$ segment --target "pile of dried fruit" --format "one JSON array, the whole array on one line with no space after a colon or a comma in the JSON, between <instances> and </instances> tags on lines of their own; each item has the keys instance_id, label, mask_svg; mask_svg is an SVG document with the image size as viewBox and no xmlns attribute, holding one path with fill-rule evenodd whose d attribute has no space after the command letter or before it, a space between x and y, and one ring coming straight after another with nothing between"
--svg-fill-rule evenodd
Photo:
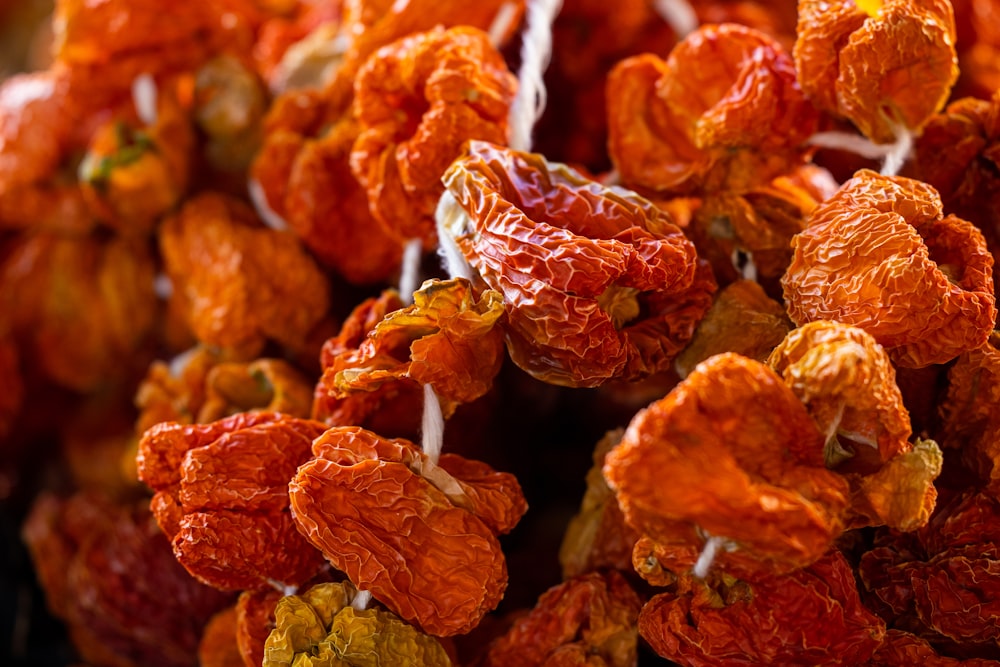
<instances>
[{"instance_id":1,"label":"pile of dried fruit","mask_svg":"<svg viewBox=\"0 0 1000 667\"><path fill-rule=\"evenodd\" d=\"M480 0L200 0L58 0L33 49L31 70L0 82L0 497L26 546L50 613L62 621L78 663L94 667L429 666L1000 665L1000 332L996 332L1000 211L1000 0L700 0ZM39 661L31 615L17 614L9 661Z\"/></svg>"}]
</instances>

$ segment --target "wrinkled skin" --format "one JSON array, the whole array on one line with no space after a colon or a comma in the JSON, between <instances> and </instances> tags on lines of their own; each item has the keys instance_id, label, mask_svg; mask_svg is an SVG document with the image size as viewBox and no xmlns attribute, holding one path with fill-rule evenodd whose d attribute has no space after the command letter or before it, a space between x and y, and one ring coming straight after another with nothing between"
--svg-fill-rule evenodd
<instances>
[{"instance_id":1,"label":"wrinkled skin","mask_svg":"<svg viewBox=\"0 0 1000 667\"><path fill-rule=\"evenodd\" d=\"M616 493L629 525L656 541L677 547L677 560L667 567L681 573L691 568L708 535L725 539L730 546L716 555L715 565L722 570L736 574L782 573L808 565L822 556L844 528L843 520L848 504L848 482L824 466L822 436L797 397L768 366L728 352L704 361L666 397L652 404L632 419L621 443L606 456L603 475ZM670 471L672 482L666 488L662 483L663 471Z\"/></svg>"},{"instance_id":2,"label":"wrinkled skin","mask_svg":"<svg viewBox=\"0 0 1000 667\"><path fill-rule=\"evenodd\" d=\"M680 595L665 593L655 596L645 605L639 618L639 631L659 655L693 667L724 665L859 665L871 657L885 635L885 624L861 604L850 566L836 550L808 567L783 576L768 576L712 586L699 582L691 593Z\"/></svg>"},{"instance_id":3,"label":"wrinkled skin","mask_svg":"<svg viewBox=\"0 0 1000 667\"><path fill-rule=\"evenodd\" d=\"M800 0L796 43L794 48L795 66L803 91L822 109L853 122L863 134L878 143L891 143L902 130L917 133L936 112L942 108L958 75L955 20L951 4L946 0L890 0L868 3L874 9L870 12L852 0Z\"/></svg>"},{"instance_id":4,"label":"wrinkled skin","mask_svg":"<svg viewBox=\"0 0 1000 667\"><path fill-rule=\"evenodd\" d=\"M781 282L790 318L798 324L822 319L838 321L865 329L887 350L893 362L913 369L949 361L963 352L977 348L987 340L997 316L992 276L993 258L988 251L982 234L971 224L952 215L944 216L940 198L934 188L913 179L884 176L862 169L809 216L806 229L792 238L793 258Z\"/></svg>"},{"instance_id":5,"label":"wrinkled skin","mask_svg":"<svg viewBox=\"0 0 1000 667\"><path fill-rule=\"evenodd\" d=\"M693 333L694 326L709 306L716 285L707 266L697 261L695 249L665 213L634 193L589 181L563 165L550 164L538 155L517 152L482 142L470 142L465 155L454 163L444 178L448 191L439 210L443 228L487 286L502 293L507 314L507 345L513 362L537 378L555 384L582 387L598 386L610 379L635 380L666 369Z\"/></svg>"},{"instance_id":6,"label":"wrinkled skin","mask_svg":"<svg viewBox=\"0 0 1000 667\"><path fill-rule=\"evenodd\" d=\"M706 25L688 36L673 49L665 61L649 53L621 61L608 76L609 154L625 186L678 194L729 191L737 195L786 172L805 160L804 142L816 129L819 115L806 100L796 81L792 60L779 43L765 34L736 24Z\"/></svg>"},{"instance_id":7,"label":"wrinkled skin","mask_svg":"<svg viewBox=\"0 0 1000 667\"><path fill-rule=\"evenodd\" d=\"M388 440L356 427L334 427L313 444L313 459L299 468L288 487L292 509L299 531L360 589L371 591L374 597L404 619L438 637L468 632L499 603L507 584L506 562L495 535L511 530L527 507L514 476L494 472L488 466L445 454L436 467L413 443L400 439Z\"/></svg>"}]
</instances>

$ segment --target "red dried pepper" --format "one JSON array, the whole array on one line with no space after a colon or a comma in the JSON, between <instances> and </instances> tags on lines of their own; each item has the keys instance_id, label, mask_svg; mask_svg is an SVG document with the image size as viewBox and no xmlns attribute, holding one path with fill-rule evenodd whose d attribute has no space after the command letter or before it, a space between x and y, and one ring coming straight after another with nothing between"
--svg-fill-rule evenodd
<instances>
[{"instance_id":1,"label":"red dried pepper","mask_svg":"<svg viewBox=\"0 0 1000 667\"><path fill-rule=\"evenodd\" d=\"M270 413L241 414L205 425L185 426L167 421L147 431L140 442L137 462L140 478L156 491L151 505L161 527L171 540L177 559L197 578L222 590L257 589L279 584L298 585L315 575L322 565L322 555L310 546L298 532L289 510L287 485L299 465L309 459L311 441L326 430L323 424Z\"/></svg>"},{"instance_id":2,"label":"red dried pepper","mask_svg":"<svg viewBox=\"0 0 1000 667\"><path fill-rule=\"evenodd\" d=\"M445 230L486 284L503 294L508 317L507 342L512 361L542 381L571 386L596 386L610 379L635 380L667 368L692 335L696 323L708 308L716 285L707 266L699 263L693 246L665 213L638 195L590 181L564 166L548 163L541 156L516 152L483 142L470 142L463 157L455 162L444 177L448 190L439 212Z\"/></svg>"},{"instance_id":3,"label":"red dried pepper","mask_svg":"<svg viewBox=\"0 0 1000 667\"><path fill-rule=\"evenodd\" d=\"M783 576L768 576L742 581L730 581L713 585L698 582L691 593L678 596L668 592L655 596L643 608L639 618L639 631L659 655L692 667L707 667L717 665L862 665L871 657L885 636L885 624L861 604L851 568L840 552L833 551L808 567Z\"/></svg>"},{"instance_id":4,"label":"red dried pepper","mask_svg":"<svg viewBox=\"0 0 1000 667\"><path fill-rule=\"evenodd\" d=\"M639 597L620 573L611 571L605 573L593 572L573 577L543 593L532 610L516 621L509 631L491 643L479 665L483 667L500 667L511 665L526 667L629 667L636 664L638 631L636 624L641 604Z\"/></svg>"},{"instance_id":5,"label":"red dried pepper","mask_svg":"<svg viewBox=\"0 0 1000 667\"><path fill-rule=\"evenodd\" d=\"M305 346L310 331L326 316L330 299L328 281L292 235L259 226L250 208L238 200L214 193L203 193L187 201L179 213L164 222L160 229L159 241L165 264L165 270L173 285L172 298L200 342L231 349L239 354L254 357L269 338L293 349Z\"/></svg>"},{"instance_id":6,"label":"red dried pepper","mask_svg":"<svg viewBox=\"0 0 1000 667\"><path fill-rule=\"evenodd\" d=\"M796 42L794 50L796 71L803 89L818 106L836 115L850 119L865 135L877 142L891 143L903 129L917 133L944 104L958 74L955 46L956 28L951 3L945 0L881 0L866 2L850 0L800 0Z\"/></svg>"},{"instance_id":7,"label":"red dried pepper","mask_svg":"<svg viewBox=\"0 0 1000 667\"><path fill-rule=\"evenodd\" d=\"M64 501L47 494L39 497L23 528L23 535L36 562L51 610L66 622L75 647L87 663L120 667L188 667L195 655L204 625L214 613L231 603L231 597L195 581L174 559L168 542L160 532L147 509L139 505L118 504L100 496L78 494Z\"/></svg>"}]
</instances>

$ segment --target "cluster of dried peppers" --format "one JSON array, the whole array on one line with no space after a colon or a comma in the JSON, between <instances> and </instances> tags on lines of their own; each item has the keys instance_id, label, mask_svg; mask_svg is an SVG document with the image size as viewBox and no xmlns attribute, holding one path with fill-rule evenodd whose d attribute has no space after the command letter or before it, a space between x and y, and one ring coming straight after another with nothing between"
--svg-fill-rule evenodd
<instances>
[{"instance_id":1,"label":"cluster of dried peppers","mask_svg":"<svg viewBox=\"0 0 1000 667\"><path fill-rule=\"evenodd\" d=\"M538 50L539 0L464 2L337 0L210 0L168 6L151 0L58 1L38 30L26 70L0 82L0 499L12 506L51 614L62 621L80 665L120 667L362 666L907 665L1000 665L1000 333L995 332L1000 219L1000 3L995 0L604 1L565 0L543 36L551 38L547 109L535 127L536 153L511 148L512 122ZM9 659L31 660L31 623L19 617ZM36 16L0 2L0 17L23 28Z\"/></svg>"}]
</instances>

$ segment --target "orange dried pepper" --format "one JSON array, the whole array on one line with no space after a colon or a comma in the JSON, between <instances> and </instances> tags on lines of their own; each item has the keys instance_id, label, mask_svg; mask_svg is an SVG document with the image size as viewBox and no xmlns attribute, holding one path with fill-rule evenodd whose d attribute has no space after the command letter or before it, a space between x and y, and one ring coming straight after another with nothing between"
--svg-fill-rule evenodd
<instances>
[{"instance_id":1,"label":"orange dried pepper","mask_svg":"<svg viewBox=\"0 0 1000 667\"><path fill-rule=\"evenodd\" d=\"M711 262L713 271L720 283L724 284L743 277L749 277L760 283L769 294L780 295L780 279L792 258L790 239L805 227L806 216L822 201L834 194L838 186L828 171L814 165L803 165L766 183L739 194L722 192L705 197L695 211L688 233L701 255Z\"/></svg>"},{"instance_id":2,"label":"orange dried pepper","mask_svg":"<svg viewBox=\"0 0 1000 667\"><path fill-rule=\"evenodd\" d=\"M207 623L198 646L197 656L200 667L244 667L243 659L236 641L236 633L237 617L236 606L231 606L217 613Z\"/></svg>"},{"instance_id":3,"label":"orange dried pepper","mask_svg":"<svg viewBox=\"0 0 1000 667\"><path fill-rule=\"evenodd\" d=\"M665 61L653 55L640 55L620 62L608 78L609 152L625 186L679 194L725 190L737 193L764 183L805 161L804 141L816 130L818 115L797 86L792 59L774 39L761 32L734 24L702 26L677 45Z\"/></svg>"},{"instance_id":4,"label":"orange dried pepper","mask_svg":"<svg viewBox=\"0 0 1000 667\"><path fill-rule=\"evenodd\" d=\"M149 233L158 218L173 208L183 195L188 183L195 138L190 121L171 87L163 85L157 95L156 120L152 125L143 125L135 118L114 118L98 128L78 169L83 195L95 217L122 233Z\"/></svg>"},{"instance_id":5,"label":"orange dried pepper","mask_svg":"<svg viewBox=\"0 0 1000 667\"><path fill-rule=\"evenodd\" d=\"M947 0L875 0L863 2L852 0L799 0L796 44L794 48L795 66L802 89L822 109L853 122L863 134L878 143L891 143L903 129L916 134L944 104L958 75L955 45L956 29L952 6Z\"/></svg>"},{"instance_id":6,"label":"orange dried pepper","mask_svg":"<svg viewBox=\"0 0 1000 667\"><path fill-rule=\"evenodd\" d=\"M464 155L452 165L444 179L448 189L439 211L443 228L487 286L502 293L507 314L507 344L512 360L520 367L545 382L573 386L597 386L610 379L635 380L666 369L693 334L695 324L708 309L716 285L707 266L698 262L694 247L663 211L631 192L591 182L563 165L547 163L540 155L517 152L483 142L470 142Z\"/></svg>"},{"instance_id":7,"label":"orange dried pepper","mask_svg":"<svg viewBox=\"0 0 1000 667\"><path fill-rule=\"evenodd\" d=\"M274 611L278 601L284 596L283 592L272 589L257 591L245 591L240 594L236 605L237 623L236 636L237 644L246 667L255 667L262 664L264 657L264 645L270 633L275 627Z\"/></svg>"},{"instance_id":8,"label":"orange dried pepper","mask_svg":"<svg viewBox=\"0 0 1000 667\"><path fill-rule=\"evenodd\" d=\"M217 193L203 193L187 201L179 213L165 221L160 228L159 240L167 274L173 285L171 299L177 302L191 329L202 343L224 347L251 358L259 352L266 340L271 339L294 350L304 345L311 330L327 313L330 298L327 280L293 235L259 226L251 210L240 201Z\"/></svg>"},{"instance_id":9,"label":"orange dried pepper","mask_svg":"<svg viewBox=\"0 0 1000 667\"><path fill-rule=\"evenodd\" d=\"M384 384L370 392L357 392L338 399L321 377L314 390L312 417L333 426L357 425L390 437L417 437L424 401L422 388L415 382L403 381ZM320 361L325 378L338 359L358 355L360 347L375 328L387 315L404 307L397 291L389 288L376 298L367 299L358 305L347 318L336 336L329 338L322 347Z\"/></svg>"},{"instance_id":10,"label":"orange dried pepper","mask_svg":"<svg viewBox=\"0 0 1000 667\"><path fill-rule=\"evenodd\" d=\"M446 636L468 632L499 603L507 584L506 562L495 535L510 531L527 508L515 477L453 455L443 455L437 467L413 444L403 439L390 440L356 427L333 427L313 443L314 458L299 468L288 489L298 530L359 588L366 590L395 613L433 635Z\"/></svg>"},{"instance_id":11,"label":"orange dried pepper","mask_svg":"<svg viewBox=\"0 0 1000 667\"><path fill-rule=\"evenodd\" d=\"M674 545L695 557L709 536L727 539L728 548L717 555L716 561L722 570L731 573L784 572L810 564L822 556L844 529L843 518L848 505L848 484L842 477L824 468L822 437L798 398L767 365L727 352L703 362L667 396L635 415L621 442L605 459L604 474L631 526L660 543ZM694 559L673 565L681 572L694 565ZM672 483L663 485L662 476L669 473Z\"/></svg>"},{"instance_id":12,"label":"orange dried pepper","mask_svg":"<svg viewBox=\"0 0 1000 667\"><path fill-rule=\"evenodd\" d=\"M861 604L851 568L843 556L834 550L810 566L785 575L760 577L745 581L733 581L716 584L698 583L691 593L678 596L668 592L655 596L643 608L639 618L639 632L659 655L692 667L706 667L718 665L863 665L874 654L886 633L885 623Z\"/></svg>"},{"instance_id":13,"label":"orange dried pepper","mask_svg":"<svg viewBox=\"0 0 1000 667\"><path fill-rule=\"evenodd\" d=\"M251 166L252 177L259 185L270 208L284 219L322 263L335 269L350 282L360 284L384 281L397 272L402 254L402 244L385 230L370 214L367 195L352 173L349 164L350 152L359 131L358 123L349 115L349 99L344 95L306 90L286 92L274 102L265 120L265 134L263 146Z\"/></svg>"},{"instance_id":14,"label":"orange dried pepper","mask_svg":"<svg viewBox=\"0 0 1000 667\"><path fill-rule=\"evenodd\" d=\"M759 284L750 280L739 280L722 289L717 295L712 306L698 324L691 342L676 359L675 368L682 377L689 375L698 364L715 355L725 352L735 352L764 363L773 349L783 340L792 327L782 305L767 296Z\"/></svg>"},{"instance_id":15,"label":"orange dried pepper","mask_svg":"<svg viewBox=\"0 0 1000 667\"><path fill-rule=\"evenodd\" d=\"M64 500L47 493L38 497L23 527L23 537L35 561L50 609L65 622L73 643L81 658L89 664L134 667L157 665L165 667L188 667L195 655L204 625L213 614L231 603L231 597L195 581L175 560L168 543L143 505L115 503L100 495L78 494Z\"/></svg>"},{"instance_id":16,"label":"orange dried pepper","mask_svg":"<svg viewBox=\"0 0 1000 667\"><path fill-rule=\"evenodd\" d=\"M558 666L629 667L636 664L638 632L636 624L641 604L639 597L620 573L610 571L605 573L591 572L571 578L543 593L532 610L518 620L508 632L492 642L480 664L484 667L500 667L510 665L526 667Z\"/></svg>"},{"instance_id":17,"label":"orange dried pepper","mask_svg":"<svg viewBox=\"0 0 1000 667\"><path fill-rule=\"evenodd\" d=\"M926 640L908 632L896 629L889 629L886 633L885 639L867 664L873 667L908 667L919 664L925 667L991 667L997 664L995 660L976 658L961 659L943 656Z\"/></svg>"},{"instance_id":18,"label":"orange dried pepper","mask_svg":"<svg viewBox=\"0 0 1000 667\"><path fill-rule=\"evenodd\" d=\"M838 321L865 329L886 349L895 364L916 368L945 362L986 342L997 316L992 275L993 261L981 233L971 224L952 215L943 216L941 200L932 187L909 178L884 176L862 169L810 215L805 229L792 239L793 259L781 281L790 318L799 324L821 319Z\"/></svg>"},{"instance_id":19,"label":"orange dried pepper","mask_svg":"<svg viewBox=\"0 0 1000 667\"><path fill-rule=\"evenodd\" d=\"M441 401L444 417L448 418L459 404L470 402L484 395L490 388L503 360L503 334L498 324L504 312L501 295L492 289L476 294L468 280L458 278L445 281L428 280L413 295L414 304L386 314L357 348L335 357L325 367L321 382L335 398L344 398L355 393L377 390L385 384L403 380L432 386Z\"/></svg>"},{"instance_id":20,"label":"orange dried pepper","mask_svg":"<svg viewBox=\"0 0 1000 667\"><path fill-rule=\"evenodd\" d=\"M197 579L223 590L267 588L275 582L294 585L304 583L322 567L322 555L310 546L297 531L289 510L287 485L299 465L309 459L310 443L326 429L322 424L271 413L241 414L206 425L185 426L170 422L159 424L142 435L137 462L140 478L156 491L152 504L158 522L171 541L178 561Z\"/></svg>"},{"instance_id":21,"label":"orange dried pepper","mask_svg":"<svg viewBox=\"0 0 1000 667\"><path fill-rule=\"evenodd\" d=\"M948 372L948 389L938 408L941 416L940 436L942 447L958 450L961 460L991 493L1000 493L1000 333L994 332L987 343L978 349L962 354Z\"/></svg>"},{"instance_id":22,"label":"orange dried pepper","mask_svg":"<svg viewBox=\"0 0 1000 667\"><path fill-rule=\"evenodd\" d=\"M1000 282L1000 215L1000 177L996 174L1000 166L1000 89L988 99L963 98L952 103L941 113L933 116L915 143L910 175L924 181L939 191L946 211L975 224L983 234L994 259L994 290Z\"/></svg>"},{"instance_id":23,"label":"orange dried pepper","mask_svg":"<svg viewBox=\"0 0 1000 667\"><path fill-rule=\"evenodd\" d=\"M607 433L598 443L593 454L593 464L586 476L587 487L579 510L568 524L560 546L559 557L564 580L603 568L612 568L627 572L630 566L633 547L639 536L625 521L614 494L605 481L602 472L604 461L608 452L620 442L624 430L619 429Z\"/></svg>"},{"instance_id":24,"label":"orange dried pepper","mask_svg":"<svg viewBox=\"0 0 1000 667\"><path fill-rule=\"evenodd\" d=\"M148 364L157 307L153 259L145 243L136 239L114 237L103 239L93 236L78 238L45 233L17 237L0 267L0 303L24 360L58 385L80 392L88 392L128 380L136 371L135 364Z\"/></svg>"},{"instance_id":25,"label":"orange dried pepper","mask_svg":"<svg viewBox=\"0 0 1000 667\"><path fill-rule=\"evenodd\" d=\"M357 74L353 112L361 128L350 157L352 171L368 192L369 208L376 219L401 240L420 238L427 249L437 245L434 214L443 189L441 177L469 139L476 139L498 143L507 143L507 117L517 86L517 79L509 72L501 55L491 44L486 33L471 27L457 27L446 30L440 28L407 37L374 53Z\"/></svg>"}]
</instances>

